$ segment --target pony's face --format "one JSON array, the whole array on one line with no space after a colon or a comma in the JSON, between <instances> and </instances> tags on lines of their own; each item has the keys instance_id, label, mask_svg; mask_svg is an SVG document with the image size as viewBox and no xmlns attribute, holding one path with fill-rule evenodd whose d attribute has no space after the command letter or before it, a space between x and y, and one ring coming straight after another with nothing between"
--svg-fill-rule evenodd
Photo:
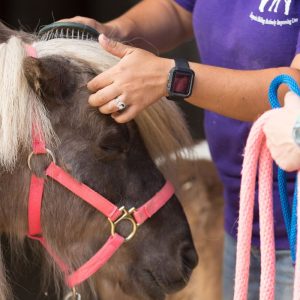
<instances>
[{"instance_id":1,"label":"pony's face","mask_svg":"<svg viewBox=\"0 0 300 300\"><path fill-rule=\"evenodd\" d=\"M57 147L53 149L58 164L78 180L84 183L108 199L119 207L124 206L128 209L132 207L138 208L160 190L164 184L165 180L149 156L135 123L118 124L108 115L103 115L96 109L88 105L89 92L86 86L87 82L96 75L96 71L84 62L60 56L50 56L39 58L26 57L24 61L24 72L29 84L47 108L52 126L59 140ZM165 294L173 292L185 286L193 269L198 261L185 216L177 198L173 196L171 200L149 220L140 226L134 238L120 248L117 252L94 277L100 299L116 298L117 293L122 293L124 300L127 293L129 299L164 299ZM44 192L42 222L45 235L65 260L76 269L96 252L107 239L110 233L110 225L104 216L55 182L48 181ZM124 221L117 230L125 237L129 230ZM34 162L37 172L39 172L41 164L39 160Z\"/></svg>"}]
</instances>

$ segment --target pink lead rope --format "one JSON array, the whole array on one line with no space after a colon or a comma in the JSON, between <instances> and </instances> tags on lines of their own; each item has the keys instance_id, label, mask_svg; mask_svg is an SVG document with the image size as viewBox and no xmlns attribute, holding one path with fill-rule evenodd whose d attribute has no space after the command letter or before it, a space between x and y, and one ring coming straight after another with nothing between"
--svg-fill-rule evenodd
<instances>
[{"instance_id":1,"label":"pink lead rope","mask_svg":"<svg viewBox=\"0 0 300 300\"><path fill-rule=\"evenodd\" d=\"M266 147L265 138L262 128L270 112L267 112L255 122L250 132L246 145L242 173L242 179L240 195L239 223L238 227L236 267L234 300L247 300L249 272L250 264L250 255L255 192L255 188L258 160L260 165L259 170L259 203L260 223L261 245L261 263L262 267L261 280L260 299L269 300L274 299L275 267L274 233L273 224L272 182L272 160L268 150Z\"/></svg>"},{"instance_id":2,"label":"pink lead rope","mask_svg":"<svg viewBox=\"0 0 300 300\"><path fill-rule=\"evenodd\" d=\"M273 179L272 158L266 143L266 137L263 128L267 120L271 117L275 110L272 110L265 113L255 122L250 132L245 149L245 153L242 171L242 178L240 196L240 202L238 232L237 241L237 252L235 281L234 300L247 300L249 275L252 229L255 192L256 176L258 172L258 191L260 231L261 270L260 287L260 300L273 300L275 297L275 251L274 228L272 185ZM297 255L294 285L294 300L300 300L300 252L297 246ZM300 241L300 221L298 225L297 241ZM298 195L299 197L300 179L298 170ZM298 211L300 211L300 201L298 201Z\"/></svg>"}]
</instances>

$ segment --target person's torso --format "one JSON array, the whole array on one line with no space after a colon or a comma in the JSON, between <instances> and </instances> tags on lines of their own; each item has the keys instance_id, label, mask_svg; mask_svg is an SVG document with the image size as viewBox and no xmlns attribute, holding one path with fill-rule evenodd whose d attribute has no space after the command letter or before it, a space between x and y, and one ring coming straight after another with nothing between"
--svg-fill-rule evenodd
<instances>
[{"instance_id":1,"label":"person's torso","mask_svg":"<svg viewBox=\"0 0 300 300\"><path fill-rule=\"evenodd\" d=\"M281 66L288 66L295 55L296 47L300 25L300 0L253 0L248 1L240 0L235 1L203 0L197 0L194 7L193 20L195 34L202 61L205 64L215 65L227 68L242 69L257 69Z\"/></svg>"},{"instance_id":2,"label":"person's torso","mask_svg":"<svg viewBox=\"0 0 300 300\"><path fill-rule=\"evenodd\" d=\"M246 70L252 70L283 66L289 66L295 55L300 25L300 0L254 0L246 1L242 0L232 1L206 0L196 0L193 12L193 21L195 36L200 53L201 62L205 64L227 68ZM251 124L234 120L211 112L205 112L205 126L206 136L209 143L213 158L216 164L224 185L224 192L226 200L225 208L226 230L235 235L238 215L238 207L243 151ZM279 203L277 190L274 189L274 204L276 223L277 248L286 248L287 244L284 226ZM258 212L256 207L254 226L254 244L258 244Z\"/></svg>"}]
</instances>

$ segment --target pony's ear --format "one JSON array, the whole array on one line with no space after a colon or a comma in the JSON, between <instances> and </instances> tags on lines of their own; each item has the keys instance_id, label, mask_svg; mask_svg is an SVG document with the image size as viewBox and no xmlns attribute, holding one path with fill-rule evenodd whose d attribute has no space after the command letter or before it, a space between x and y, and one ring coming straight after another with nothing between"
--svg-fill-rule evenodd
<instances>
[{"instance_id":1,"label":"pony's ear","mask_svg":"<svg viewBox=\"0 0 300 300\"><path fill-rule=\"evenodd\" d=\"M26 78L30 86L38 96L39 96L44 100L54 102L59 102L61 103L70 97L75 91L77 83L75 66L71 64L71 62L58 56L53 56L42 58L26 57L23 62L24 72Z\"/></svg>"},{"instance_id":2,"label":"pony's ear","mask_svg":"<svg viewBox=\"0 0 300 300\"><path fill-rule=\"evenodd\" d=\"M16 35L17 32L7 27L2 23L0 21L0 43L5 43L11 36Z\"/></svg>"},{"instance_id":3,"label":"pony's ear","mask_svg":"<svg viewBox=\"0 0 300 300\"><path fill-rule=\"evenodd\" d=\"M9 37L15 36L21 38L24 42L28 43L32 43L33 39L34 41L33 35L20 31L18 31L11 29L5 25L1 22L0 23L0 43L4 43L8 41L11 38Z\"/></svg>"}]
</instances>

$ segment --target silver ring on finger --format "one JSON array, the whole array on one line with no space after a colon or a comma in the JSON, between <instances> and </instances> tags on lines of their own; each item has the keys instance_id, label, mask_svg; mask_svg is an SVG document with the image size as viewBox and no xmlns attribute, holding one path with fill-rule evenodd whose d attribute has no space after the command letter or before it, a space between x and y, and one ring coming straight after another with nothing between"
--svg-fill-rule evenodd
<instances>
[{"instance_id":1,"label":"silver ring on finger","mask_svg":"<svg viewBox=\"0 0 300 300\"><path fill-rule=\"evenodd\" d=\"M126 104L118 97L112 100L113 101L115 106L117 107L118 111L124 110L126 108Z\"/></svg>"}]
</instances>

